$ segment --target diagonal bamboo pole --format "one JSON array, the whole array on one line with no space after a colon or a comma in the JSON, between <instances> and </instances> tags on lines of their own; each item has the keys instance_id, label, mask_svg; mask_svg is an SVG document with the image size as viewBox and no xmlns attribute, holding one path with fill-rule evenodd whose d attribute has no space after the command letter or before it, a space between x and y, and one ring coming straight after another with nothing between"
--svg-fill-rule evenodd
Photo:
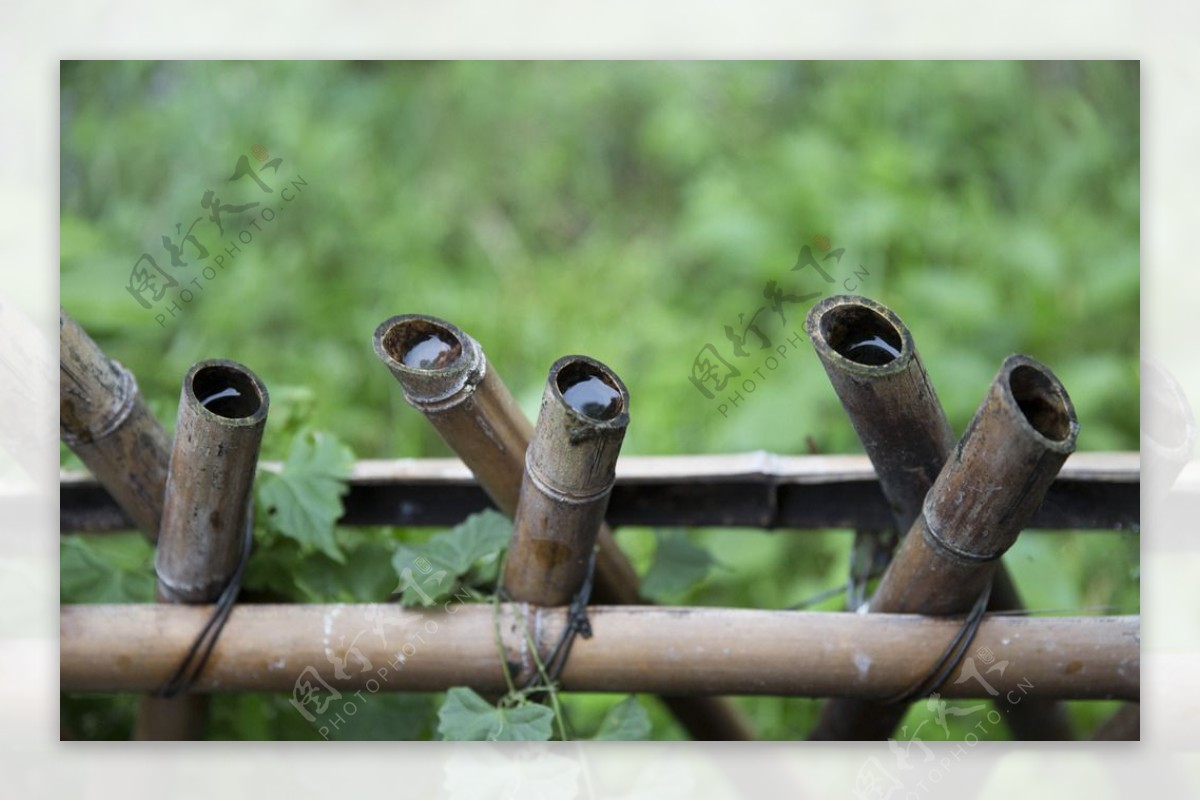
<instances>
[{"instance_id":1,"label":"diagonal bamboo pole","mask_svg":"<svg viewBox=\"0 0 1200 801\"><path fill-rule=\"evenodd\" d=\"M374 334L374 350L403 389L406 401L424 414L440 435L470 469L498 508L511 517L517 508L526 452L534 431L476 341L454 325L432 316L403 314L382 322ZM727 740L753 739L753 732L744 716L730 702L719 699L687 699L666 698L662 700L696 739ZM594 600L598 603L639 604L638 576L614 540L608 525L602 525L597 536Z\"/></svg>"},{"instance_id":2,"label":"diagonal bamboo pole","mask_svg":"<svg viewBox=\"0 0 1200 801\"><path fill-rule=\"evenodd\" d=\"M161 522L171 442L162 426L144 404L133 374L117 362L108 358L75 320L60 307L60 436L110 494L139 529L152 541L157 540Z\"/></svg>"},{"instance_id":3,"label":"diagonal bamboo pole","mask_svg":"<svg viewBox=\"0 0 1200 801\"><path fill-rule=\"evenodd\" d=\"M889 503L898 532L907 532L921 513L925 498L955 445L954 433L918 352L911 331L890 308L861 296L839 296L826 299L812 308L806 321L806 332L860 440L877 471L881 488ZM998 705L1016 739L1071 739L1071 730L1063 707L1053 701L1026 703L1016 706L999 701ZM1008 571L1001 562L996 568L988 608L994 611L1021 610L1024 606Z\"/></svg>"},{"instance_id":4,"label":"diagonal bamboo pole","mask_svg":"<svg viewBox=\"0 0 1200 801\"><path fill-rule=\"evenodd\" d=\"M1030 520L1067 456L1073 451L1079 427L1070 399L1059 381L1045 366L1023 355L1006 359L967 431L927 495L922 512L903 541L870 602L870 612L957 615L966 612L989 587L1003 555ZM903 702L886 704L831 700L823 709L812 739L881 739L889 736L908 706ZM939 653L928 654L926 664L933 665Z\"/></svg>"},{"instance_id":5,"label":"diagonal bamboo pole","mask_svg":"<svg viewBox=\"0 0 1200 801\"><path fill-rule=\"evenodd\" d=\"M165 603L190 604L214 602L220 596L234 574L243 553L249 501L269 405L268 391L255 374L243 366L228 360L207 360L193 365L184 378L167 483L162 524L155 555L158 601ZM202 739L207 721L207 698L187 694L169 698L151 696L143 699L135 728L135 739L152 740Z\"/></svg>"}]
</instances>

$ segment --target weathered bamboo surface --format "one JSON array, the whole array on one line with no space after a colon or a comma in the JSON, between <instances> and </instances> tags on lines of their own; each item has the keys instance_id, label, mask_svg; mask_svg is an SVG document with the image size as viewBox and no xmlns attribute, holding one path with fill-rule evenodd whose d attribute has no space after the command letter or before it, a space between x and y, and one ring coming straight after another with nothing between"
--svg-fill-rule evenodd
<instances>
[{"instance_id":1,"label":"weathered bamboo surface","mask_svg":"<svg viewBox=\"0 0 1200 801\"><path fill-rule=\"evenodd\" d=\"M955 445L955 436L916 347L911 331L891 309L871 299L857 296L835 296L824 299L810 310L804 328L862 445L875 466L883 493L889 502L898 531L906 532L922 510L922 502Z\"/></svg>"},{"instance_id":2,"label":"weathered bamboo surface","mask_svg":"<svg viewBox=\"0 0 1200 801\"><path fill-rule=\"evenodd\" d=\"M856 455L822 456L790 456L758 453L681 456L623 456L617 462L615 483L606 518L612 525L672 525L807 529L831 527L888 528L893 520L868 457ZM456 524L469 514L492 506L468 469L457 459L359 460L351 478L343 525L443 526ZM1135 529L1139 521L1139 454L1135 452L1083 452L1070 456L1031 524L1040 529ZM63 532L98 532L128 530L132 525L106 491L85 472L63 471L60 476L60 527ZM263 469L278 469L278 465L263 462Z\"/></svg>"},{"instance_id":3,"label":"weathered bamboo surface","mask_svg":"<svg viewBox=\"0 0 1200 801\"><path fill-rule=\"evenodd\" d=\"M269 405L267 389L253 372L234 361L215 359L194 364L183 379L162 515L162 528L156 544L155 565L157 597L160 602L205 603L217 601L236 570L242 552L245 517ZM184 695L170 698L149 696L141 700L134 729L134 740L203 740L209 713L206 697Z\"/></svg>"},{"instance_id":4,"label":"weathered bamboo surface","mask_svg":"<svg viewBox=\"0 0 1200 801\"><path fill-rule=\"evenodd\" d=\"M613 485L615 465L629 422L629 393L617 375L601 363L583 356L569 356L556 361L550 370L534 434L525 455L525 467L502 584L507 599L544 606L568 604L585 583ZM598 387L605 402L570 402L568 390L575 386L593 395Z\"/></svg>"},{"instance_id":5,"label":"weathered bamboo surface","mask_svg":"<svg viewBox=\"0 0 1200 801\"><path fill-rule=\"evenodd\" d=\"M109 359L76 321L60 308L60 437L108 490L105 495L127 529L137 527L153 542L158 536L163 510L164 496L171 444L164 429L145 404L132 373L114 360Z\"/></svg>"},{"instance_id":6,"label":"weathered bamboo surface","mask_svg":"<svg viewBox=\"0 0 1200 801\"><path fill-rule=\"evenodd\" d=\"M564 690L692 695L729 694L878 698L899 692L921 677L959 628L959 620L903 615L620 606L589 609L594 637L577 640L561 677ZM487 604L463 605L452 601L439 608L419 610L390 605L241 605L236 608L195 687L196 691L293 691L299 681L320 679L336 690L376 689L434 691L465 684L481 692L503 693L506 686L498 658L495 611ZM1008 662L1004 670L987 672L986 657L965 659L940 690L944 698L991 696L974 674L975 670L995 692L1044 697L1139 699L1139 616L1068 618L987 616L980 627L970 651ZM60 622L60 684L63 692L126 692L152 690L171 672L212 609L206 607L163 605L62 606ZM499 620L506 660L519 679L536 669L524 641L525 631L545 655L565 626L566 609L502 605Z\"/></svg>"},{"instance_id":7,"label":"weathered bamboo surface","mask_svg":"<svg viewBox=\"0 0 1200 801\"><path fill-rule=\"evenodd\" d=\"M187 603L215 602L234 573L242 553L243 531L269 406L269 393L257 375L241 364L223 359L200 361L189 370L183 381L164 504L162 529L157 542L155 564L160 600ZM209 408L204 399L219 397Z\"/></svg>"}]
</instances>

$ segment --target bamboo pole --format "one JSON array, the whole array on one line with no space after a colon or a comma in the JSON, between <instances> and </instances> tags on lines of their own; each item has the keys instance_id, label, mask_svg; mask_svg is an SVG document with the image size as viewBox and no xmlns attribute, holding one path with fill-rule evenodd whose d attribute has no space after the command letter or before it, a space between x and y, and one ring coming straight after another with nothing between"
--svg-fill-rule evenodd
<instances>
[{"instance_id":1,"label":"bamboo pole","mask_svg":"<svg viewBox=\"0 0 1200 801\"><path fill-rule=\"evenodd\" d=\"M898 532L907 532L921 513L922 504L955 445L954 433L918 352L910 330L893 310L866 297L841 296L827 299L810 310L805 329L878 475L880 486L891 507ZM1016 739L1071 739L1071 731L1064 707L1052 702L1010 705L997 703ZM1024 605L1008 570L1000 562L995 571L988 610L1023 610Z\"/></svg>"},{"instance_id":2,"label":"bamboo pole","mask_svg":"<svg viewBox=\"0 0 1200 801\"><path fill-rule=\"evenodd\" d=\"M374 334L374 350L401 386L407 402L424 414L441 436L470 469L497 507L511 518L517 509L525 456L534 431L476 341L452 323L426 315L400 315L382 322ZM720 699L662 699L696 739L753 739L753 732L744 716L731 704ZM597 603L637 604L641 601L636 571L617 545L608 526L602 525L597 536L594 599Z\"/></svg>"},{"instance_id":3,"label":"bamboo pole","mask_svg":"<svg viewBox=\"0 0 1200 801\"><path fill-rule=\"evenodd\" d=\"M266 388L253 372L236 362L217 359L196 363L184 377L168 477L162 527L155 554L158 600L163 603L192 604L213 602L220 596L236 570L244 548L243 538L260 445L270 404ZM140 705L134 739L147 740L202 739L208 716L206 697L184 695L172 698L146 697Z\"/></svg>"},{"instance_id":4,"label":"bamboo pole","mask_svg":"<svg viewBox=\"0 0 1200 801\"><path fill-rule=\"evenodd\" d=\"M152 541L157 540L161 522L170 449L167 433L144 404L133 374L117 362L108 358L75 320L60 307L60 437L83 462L139 529Z\"/></svg>"},{"instance_id":5,"label":"bamboo pole","mask_svg":"<svg viewBox=\"0 0 1200 801\"><path fill-rule=\"evenodd\" d=\"M825 299L811 309L805 323L807 334L879 478L880 486L900 531L907 531L920 514L922 502L956 443L953 432L920 357L909 329L892 310L866 297L838 296Z\"/></svg>"},{"instance_id":6,"label":"bamboo pole","mask_svg":"<svg viewBox=\"0 0 1200 801\"><path fill-rule=\"evenodd\" d=\"M524 473L502 585L508 598L541 606L554 606L568 604L584 583L615 479L615 465L629 420L629 395L623 383L608 367L585 356L568 356L556 361L550 370L533 439L526 453Z\"/></svg>"},{"instance_id":7,"label":"bamboo pole","mask_svg":"<svg viewBox=\"0 0 1200 801\"><path fill-rule=\"evenodd\" d=\"M239 562L246 513L269 407L268 390L251 370L233 361L218 359L196 363L184 378L168 479L162 529L156 551L155 566L162 601L201 604L215 599L228 582Z\"/></svg>"},{"instance_id":8,"label":"bamboo pole","mask_svg":"<svg viewBox=\"0 0 1200 801\"><path fill-rule=\"evenodd\" d=\"M870 612L957 615L971 608L992 579L1002 554L1011 546L1043 500L1046 491L1075 445L1079 426L1068 394L1050 370L1027 356L1007 357L962 440L938 475L924 503L923 511L904 539L870 602ZM856 702L832 702L824 706L813 739L880 739L888 736L903 715L906 704L881 705Z\"/></svg>"},{"instance_id":9,"label":"bamboo pole","mask_svg":"<svg viewBox=\"0 0 1200 801\"><path fill-rule=\"evenodd\" d=\"M561 677L565 691L824 696L879 698L897 693L923 675L929 654L941 649L957 632L959 621L915 615L828 613L704 608L591 607L592 638L578 640ZM394 605L241 605L236 607L195 689L202 692L293 691L304 681L320 681L342 692L357 690L434 691L465 685L487 693L504 692L505 681L498 654L496 621L491 604L448 604L438 609L407 609ZM1035 697L1139 699L1139 617L1042 618L986 616L973 644L1010 660L1006 670L984 676L992 689ZM63 692L133 692L155 688L174 667L209 611L207 607L156 605L63 606L60 619L60 681ZM501 604L498 621L505 659L523 672L535 671L525 639L526 631L544 654L554 645L567 621L567 609ZM941 688L945 698L988 697L987 689L962 665Z\"/></svg>"}]
</instances>

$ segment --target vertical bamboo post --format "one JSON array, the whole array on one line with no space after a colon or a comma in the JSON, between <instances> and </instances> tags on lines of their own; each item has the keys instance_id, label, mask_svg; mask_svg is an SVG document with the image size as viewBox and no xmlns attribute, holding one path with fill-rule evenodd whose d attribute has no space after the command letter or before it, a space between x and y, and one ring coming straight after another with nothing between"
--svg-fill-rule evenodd
<instances>
[{"instance_id":1,"label":"vertical bamboo post","mask_svg":"<svg viewBox=\"0 0 1200 801\"><path fill-rule=\"evenodd\" d=\"M510 599L542 606L555 606L569 603L583 584L615 479L615 465L629 420L629 398L625 386L611 370L599 362L582 356L567 356L555 362L549 373L533 438L526 453L524 474L514 521L514 531L502 583Z\"/></svg>"},{"instance_id":2,"label":"vertical bamboo post","mask_svg":"<svg viewBox=\"0 0 1200 801\"><path fill-rule=\"evenodd\" d=\"M928 493L921 513L902 543L870 602L870 612L961 615L972 607L996 571L1001 555L1011 546L1042 503L1046 491L1075 445L1079 426L1068 394L1050 370L1027 356L1010 356L1003 364L965 434ZM890 734L905 712L906 705L834 700L824 707L812 739L883 739Z\"/></svg>"},{"instance_id":3,"label":"vertical bamboo post","mask_svg":"<svg viewBox=\"0 0 1200 801\"><path fill-rule=\"evenodd\" d=\"M151 542L157 540L161 522L170 450L169 439L163 427L144 404L132 373L116 361L108 358L75 320L60 307L60 436Z\"/></svg>"},{"instance_id":4,"label":"vertical bamboo post","mask_svg":"<svg viewBox=\"0 0 1200 801\"><path fill-rule=\"evenodd\" d=\"M954 433L918 352L910 330L893 310L871 299L858 296L836 296L821 302L810 311L805 329L879 477L881 488L891 508L898 532L907 532L919 515L927 494L955 445ZM1062 704L1040 699L1020 706L997 703L1016 739L1071 739L1071 729ZM988 608L993 611L1018 610L1024 606L1009 572L1002 563L996 569Z\"/></svg>"},{"instance_id":5,"label":"vertical bamboo post","mask_svg":"<svg viewBox=\"0 0 1200 801\"><path fill-rule=\"evenodd\" d=\"M433 316L408 314L393 317L380 324L373 335L374 351L402 387L406 401L423 414L471 471L499 509L511 518L517 509L526 453L534 431L476 341L455 325ZM661 698L695 739L720 740L755 739L748 722L736 707L722 698ZM640 604L638 576L604 524L597 536L594 600L598 603Z\"/></svg>"},{"instance_id":6,"label":"vertical bamboo post","mask_svg":"<svg viewBox=\"0 0 1200 801\"><path fill-rule=\"evenodd\" d=\"M167 485L162 527L154 557L160 603L211 603L219 597L236 570L243 551L243 539L260 446L269 408L269 394L255 373L236 362L220 359L197 362L184 377ZM135 730L136 739L197 739L203 736L207 715L207 697L185 695L174 698L144 698Z\"/></svg>"}]
</instances>

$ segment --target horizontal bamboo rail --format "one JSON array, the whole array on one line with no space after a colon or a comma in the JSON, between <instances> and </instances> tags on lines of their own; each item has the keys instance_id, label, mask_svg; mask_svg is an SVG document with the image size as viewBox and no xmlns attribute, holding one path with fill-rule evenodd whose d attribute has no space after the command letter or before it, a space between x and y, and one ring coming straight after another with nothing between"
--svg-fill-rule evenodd
<instances>
[{"instance_id":1,"label":"horizontal bamboo rail","mask_svg":"<svg viewBox=\"0 0 1200 801\"><path fill-rule=\"evenodd\" d=\"M877 698L895 695L921 678L959 628L959 619L902 615L620 606L589 609L593 638L577 640L561 677L563 690L680 695L729 694ZM525 631L546 655L565 626L565 609L502 605L498 622L492 606L451 603L423 611L391 605L242 605L235 609L194 691L293 691L303 681L321 681L338 690L436 691L465 685L485 693L503 693L506 687L496 646L497 621L504 643L505 659L519 680L536 670L523 639ZM1139 616L1070 618L987 616L973 639L970 653L939 691L945 698L990 696L974 671L997 693L1064 698L1140 698ZM134 605L62 606L60 622L60 685L63 692L130 692L152 690L171 672L211 610L200 606ZM1006 660L1003 670L988 670Z\"/></svg>"},{"instance_id":2,"label":"horizontal bamboo rail","mask_svg":"<svg viewBox=\"0 0 1200 801\"><path fill-rule=\"evenodd\" d=\"M605 518L613 525L671 525L806 529L825 528L890 528L892 517L869 459L864 456L786 456L758 453L682 456L623 456L618 460L616 482ZM467 468L458 459L359 460L351 478L342 525L452 526L471 514L491 505ZM1031 525L1048 529L1133 529L1139 522L1139 455L1135 452L1084 452L1069 457ZM60 527L63 532L104 532L130 529L131 524L105 490L85 472L63 471L60 478ZM263 469L277 469L277 465L263 463Z\"/></svg>"}]
</instances>

